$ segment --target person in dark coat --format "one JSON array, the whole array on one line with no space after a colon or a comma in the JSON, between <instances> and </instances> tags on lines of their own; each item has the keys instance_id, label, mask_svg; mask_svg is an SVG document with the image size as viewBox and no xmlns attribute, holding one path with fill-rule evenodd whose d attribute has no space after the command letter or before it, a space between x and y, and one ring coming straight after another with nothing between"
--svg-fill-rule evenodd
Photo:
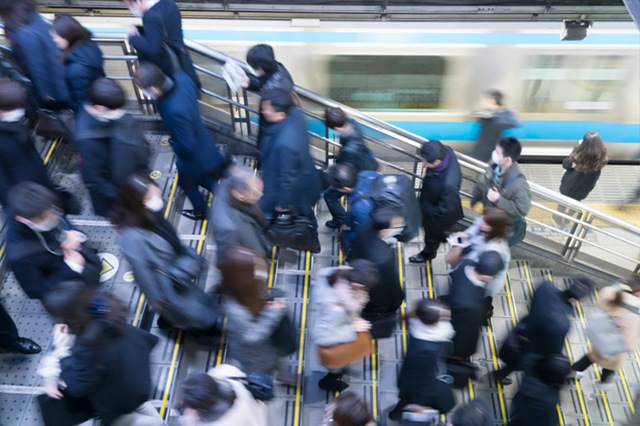
<instances>
[{"instance_id":1,"label":"person in dark coat","mask_svg":"<svg viewBox=\"0 0 640 426\"><path fill-rule=\"evenodd\" d=\"M329 108L325 114L325 122L327 127L331 129L340 136L340 141L341 147L338 155L335 160L336 165L343 164L348 164L352 166L357 174L363 171L375 171L377 168L377 162L364 142L362 130L358 124L352 119L348 119L342 109L338 108ZM331 229L338 229L347 222L348 215L340 201L344 194L335 188L331 187L325 191L323 195L332 217L325 225Z\"/></svg>"},{"instance_id":2,"label":"person in dark coat","mask_svg":"<svg viewBox=\"0 0 640 426\"><path fill-rule=\"evenodd\" d=\"M408 349L404 359L398 380L399 396L400 400L392 411L388 414L390 420L400 420L404 407L409 404L414 404L435 409L445 414L452 410L456 403L451 384L447 383L448 379L446 365L446 360L451 354L453 350L452 338L456 334L450 322L451 313L446 305L439 301L431 299L423 299L418 304L415 314L408 319L410 336Z\"/></svg>"},{"instance_id":3,"label":"person in dark coat","mask_svg":"<svg viewBox=\"0 0 640 426\"><path fill-rule=\"evenodd\" d=\"M27 355L41 353L42 347L32 340L19 336L17 328L15 323L1 304L0 307L0 352L5 353L18 353Z\"/></svg>"},{"instance_id":4,"label":"person in dark coat","mask_svg":"<svg viewBox=\"0 0 640 426\"><path fill-rule=\"evenodd\" d=\"M128 35L128 41L136 50L140 61L150 61L159 67L165 75L172 76L181 71L187 74L192 81L196 96L200 95L201 84L197 75L192 61L187 51L184 43L180 10L173 0L124 0L127 6L134 16L142 18L143 27L132 27Z\"/></svg>"},{"instance_id":5,"label":"person in dark coat","mask_svg":"<svg viewBox=\"0 0 640 426\"><path fill-rule=\"evenodd\" d=\"M56 55L59 51L50 34L49 27L42 17L36 12L34 0L17 0L0 3L0 15L5 23L5 29L16 59L21 64L27 75L33 83L38 96L38 102L41 107L56 109L67 107L70 96L65 79L65 70Z\"/></svg>"},{"instance_id":6,"label":"person in dark coat","mask_svg":"<svg viewBox=\"0 0 640 426\"><path fill-rule=\"evenodd\" d=\"M81 158L80 167L83 180L90 193L95 213L101 216L107 216L118 196L120 187L126 177L136 172L146 173L148 169L149 149L144 137L143 132L136 120L122 109L125 102L125 95L119 85L112 80L101 78L91 85L88 102L78 111L75 125L74 142Z\"/></svg>"},{"instance_id":7,"label":"person in dark coat","mask_svg":"<svg viewBox=\"0 0 640 426\"><path fill-rule=\"evenodd\" d=\"M505 365L502 369L495 371L492 375L492 380L501 381L514 371L527 371L538 359L562 353L566 336L571 326L569 318L572 313L572 306L581 299L589 295L595 288L595 283L589 279L583 277L575 279L571 287L563 292L556 287L551 281L544 281L537 289L532 300L529 315L522 319L518 325L519 334L525 339L521 354L516 362Z\"/></svg>"},{"instance_id":8,"label":"person in dark coat","mask_svg":"<svg viewBox=\"0 0 640 426\"><path fill-rule=\"evenodd\" d=\"M10 194L9 201L14 217L10 219L6 245L10 267L22 289L31 298L40 299L58 283L68 280L81 280L90 286L97 286L101 267L99 258L84 244L86 236L78 231L62 216L58 207L59 201L53 192L33 182L23 182L16 186Z\"/></svg>"},{"instance_id":9,"label":"person in dark coat","mask_svg":"<svg viewBox=\"0 0 640 426\"><path fill-rule=\"evenodd\" d=\"M557 406L560 402L560 390L565 383L570 370L570 364L568 359L561 355L552 355L540 359L533 367L531 372L526 374L518 392L514 397L512 412L509 424L517 426L558 426L559 420Z\"/></svg>"},{"instance_id":10,"label":"person in dark coat","mask_svg":"<svg viewBox=\"0 0 640 426\"><path fill-rule=\"evenodd\" d=\"M170 79L154 64L147 62L141 64L134 77L134 83L153 98L157 98L158 111L163 120L172 139L172 146L177 158L176 162L179 175L178 183L193 205L193 210L182 210L183 216L193 220L204 220L208 209L207 202L197 187L204 187L214 195L218 180L232 160L226 153L224 158L218 150L213 137L203 124L200 116L199 103L193 81L183 72L177 72Z\"/></svg>"},{"instance_id":11,"label":"person in dark coat","mask_svg":"<svg viewBox=\"0 0 640 426\"><path fill-rule=\"evenodd\" d=\"M422 144L420 155L422 160L427 166L419 199L422 211L425 248L419 253L409 258L410 262L421 263L434 259L437 255L438 245L446 240L446 233L456 222L464 217L459 192L461 184L461 176L460 167L454 152L450 147L443 145L439 140L431 140Z\"/></svg>"},{"instance_id":12,"label":"person in dark coat","mask_svg":"<svg viewBox=\"0 0 640 426\"><path fill-rule=\"evenodd\" d=\"M362 313L362 318L372 323L371 333L374 337L378 336L389 337L391 330L387 330L387 322L395 323L395 319L391 321L384 321L395 315L405 296L401 284L397 267L398 261L394 251L389 245L398 243L395 236L401 233L404 228L404 219L400 210L393 207L383 207L375 210L370 221L358 227L353 246L346 260L361 259L369 260L375 264L380 274L380 284L369 293L370 298Z\"/></svg>"},{"instance_id":13,"label":"person in dark coat","mask_svg":"<svg viewBox=\"0 0 640 426\"><path fill-rule=\"evenodd\" d=\"M309 247L299 248L318 253L321 249L317 233L317 222L313 208L321 194L322 186L320 174L316 168L309 150L309 138L305 120L299 109L294 106L290 92L279 89L275 89L264 94L261 105L261 110L266 120L271 123L264 133L260 149L264 186L264 195L259 202L260 209L268 216L274 216L280 213L290 211L309 219L313 228L313 238Z\"/></svg>"},{"instance_id":14,"label":"person in dark coat","mask_svg":"<svg viewBox=\"0 0 640 426\"><path fill-rule=\"evenodd\" d=\"M88 91L94 81L104 76L102 52L96 43L91 40L92 34L70 15L66 14L58 14L51 29L51 35L54 41L62 51L61 62L66 68L65 78L70 94L70 105L76 114L87 98Z\"/></svg>"},{"instance_id":15,"label":"person in dark coat","mask_svg":"<svg viewBox=\"0 0 640 426\"><path fill-rule=\"evenodd\" d=\"M579 143L579 144L572 152L570 156L565 158L562 164L565 171L562 178L560 188L560 193L577 201L583 201L595 187L602 170L609 160L609 156L606 148L600 136L597 132L589 131ZM552 219L557 228L561 228L567 224L571 224L569 220L557 215L553 215ZM568 209L563 206L559 206L557 210L561 213L565 213ZM574 216L576 212L570 209L568 215Z\"/></svg>"},{"instance_id":16,"label":"person in dark coat","mask_svg":"<svg viewBox=\"0 0 640 426\"><path fill-rule=\"evenodd\" d=\"M95 292L79 282L63 282L48 294L43 302L48 311L65 326L56 327L56 332L75 336L75 342L71 339L65 339L68 356L60 359L57 378L45 376L45 388L47 395L40 398L45 424L52 426L56 423L47 423L51 409L57 402L58 409L64 412L66 407L62 400L66 400L84 408L85 420L97 417L101 419L101 425L110 426L119 417L133 412L150 398L152 387L150 361L150 353L158 341L157 337L148 332L125 323L127 309L124 303L109 294Z\"/></svg>"},{"instance_id":17,"label":"person in dark coat","mask_svg":"<svg viewBox=\"0 0 640 426\"><path fill-rule=\"evenodd\" d=\"M485 287L488 282L492 281L495 277L504 267L502 256L497 251L485 251L479 257L477 261L463 260L455 270L451 272L451 287L449 295L441 298L450 305L452 318L451 322L456 332L454 343L453 357L461 360L466 359L473 355L476 351L481 328L486 322L486 312L484 298Z\"/></svg>"},{"instance_id":18,"label":"person in dark coat","mask_svg":"<svg viewBox=\"0 0 640 426\"><path fill-rule=\"evenodd\" d=\"M484 92L481 97L479 105L481 109L475 113L477 119L482 127L476 143L469 155L483 162L488 162L491 158L491 154L503 131L518 126L519 122L512 111L505 108L502 103L503 95L499 90L491 89Z\"/></svg>"}]
</instances>

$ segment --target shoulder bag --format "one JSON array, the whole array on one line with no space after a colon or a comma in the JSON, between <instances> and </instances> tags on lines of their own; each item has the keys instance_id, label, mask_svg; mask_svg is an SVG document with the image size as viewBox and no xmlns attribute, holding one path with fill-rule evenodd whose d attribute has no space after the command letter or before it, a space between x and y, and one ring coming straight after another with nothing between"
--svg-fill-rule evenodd
<instances>
[{"instance_id":1,"label":"shoulder bag","mask_svg":"<svg viewBox=\"0 0 640 426\"><path fill-rule=\"evenodd\" d=\"M257 401L268 401L272 399L274 395L273 383L273 379L269 374L261 372L251 372L246 374L246 377L231 377L229 379L241 382Z\"/></svg>"},{"instance_id":2,"label":"shoulder bag","mask_svg":"<svg viewBox=\"0 0 640 426\"><path fill-rule=\"evenodd\" d=\"M328 368L334 369L347 366L352 363L368 356L372 354L372 342L373 338L370 332L357 332L357 337L355 341L329 346L318 346L318 352L320 364Z\"/></svg>"},{"instance_id":3,"label":"shoulder bag","mask_svg":"<svg viewBox=\"0 0 640 426\"><path fill-rule=\"evenodd\" d=\"M312 242L312 233L313 227L311 221L306 217L289 213L284 213L278 215L270 222L265 230L265 237L271 244L282 247L300 248L309 247Z\"/></svg>"}]
</instances>

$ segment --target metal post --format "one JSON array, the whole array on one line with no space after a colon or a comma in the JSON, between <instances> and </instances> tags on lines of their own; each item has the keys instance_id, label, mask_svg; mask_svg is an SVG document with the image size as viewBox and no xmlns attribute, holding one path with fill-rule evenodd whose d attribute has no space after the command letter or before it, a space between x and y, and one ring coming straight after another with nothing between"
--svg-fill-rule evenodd
<instances>
[{"instance_id":1,"label":"metal post","mask_svg":"<svg viewBox=\"0 0 640 426\"><path fill-rule=\"evenodd\" d=\"M251 128L250 111L246 110L245 109L245 114L247 129L247 134L250 138L251 136ZM245 106L249 106L248 101L247 90L242 88L244 103Z\"/></svg>"}]
</instances>

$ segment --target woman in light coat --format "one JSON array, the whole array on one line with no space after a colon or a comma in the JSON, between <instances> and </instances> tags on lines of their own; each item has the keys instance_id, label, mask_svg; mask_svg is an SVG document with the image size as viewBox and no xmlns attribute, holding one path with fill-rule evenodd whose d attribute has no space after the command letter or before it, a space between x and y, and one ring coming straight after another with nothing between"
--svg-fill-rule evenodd
<instances>
[{"instance_id":1,"label":"woman in light coat","mask_svg":"<svg viewBox=\"0 0 640 426\"><path fill-rule=\"evenodd\" d=\"M640 275L631 275L613 286L600 290L598 307L613 319L623 334L625 345L628 351L632 351L638 346L640 333ZM623 364L627 353L621 353L611 358L605 358L594 349L570 367L574 372L569 376L579 379L584 376L583 371L595 362L603 368L600 380L596 381L593 385L598 389L606 391L615 388L610 380Z\"/></svg>"}]
</instances>

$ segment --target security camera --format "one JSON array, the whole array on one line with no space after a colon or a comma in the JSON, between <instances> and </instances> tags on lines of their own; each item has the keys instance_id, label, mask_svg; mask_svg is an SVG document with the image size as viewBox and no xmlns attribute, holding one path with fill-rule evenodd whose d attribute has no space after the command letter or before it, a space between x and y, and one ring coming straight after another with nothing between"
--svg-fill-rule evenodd
<instances>
[{"instance_id":1,"label":"security camera","mask_svg":"<svg viewBox=\"0 0 640 426\"><path fill-rule=\"evenodd\" d=\"M589 20L563 20L563 27L561 31L561 41L582 40L587 36L588 30L593 24L593 21Z\"/></svg>"}]
</instances>

